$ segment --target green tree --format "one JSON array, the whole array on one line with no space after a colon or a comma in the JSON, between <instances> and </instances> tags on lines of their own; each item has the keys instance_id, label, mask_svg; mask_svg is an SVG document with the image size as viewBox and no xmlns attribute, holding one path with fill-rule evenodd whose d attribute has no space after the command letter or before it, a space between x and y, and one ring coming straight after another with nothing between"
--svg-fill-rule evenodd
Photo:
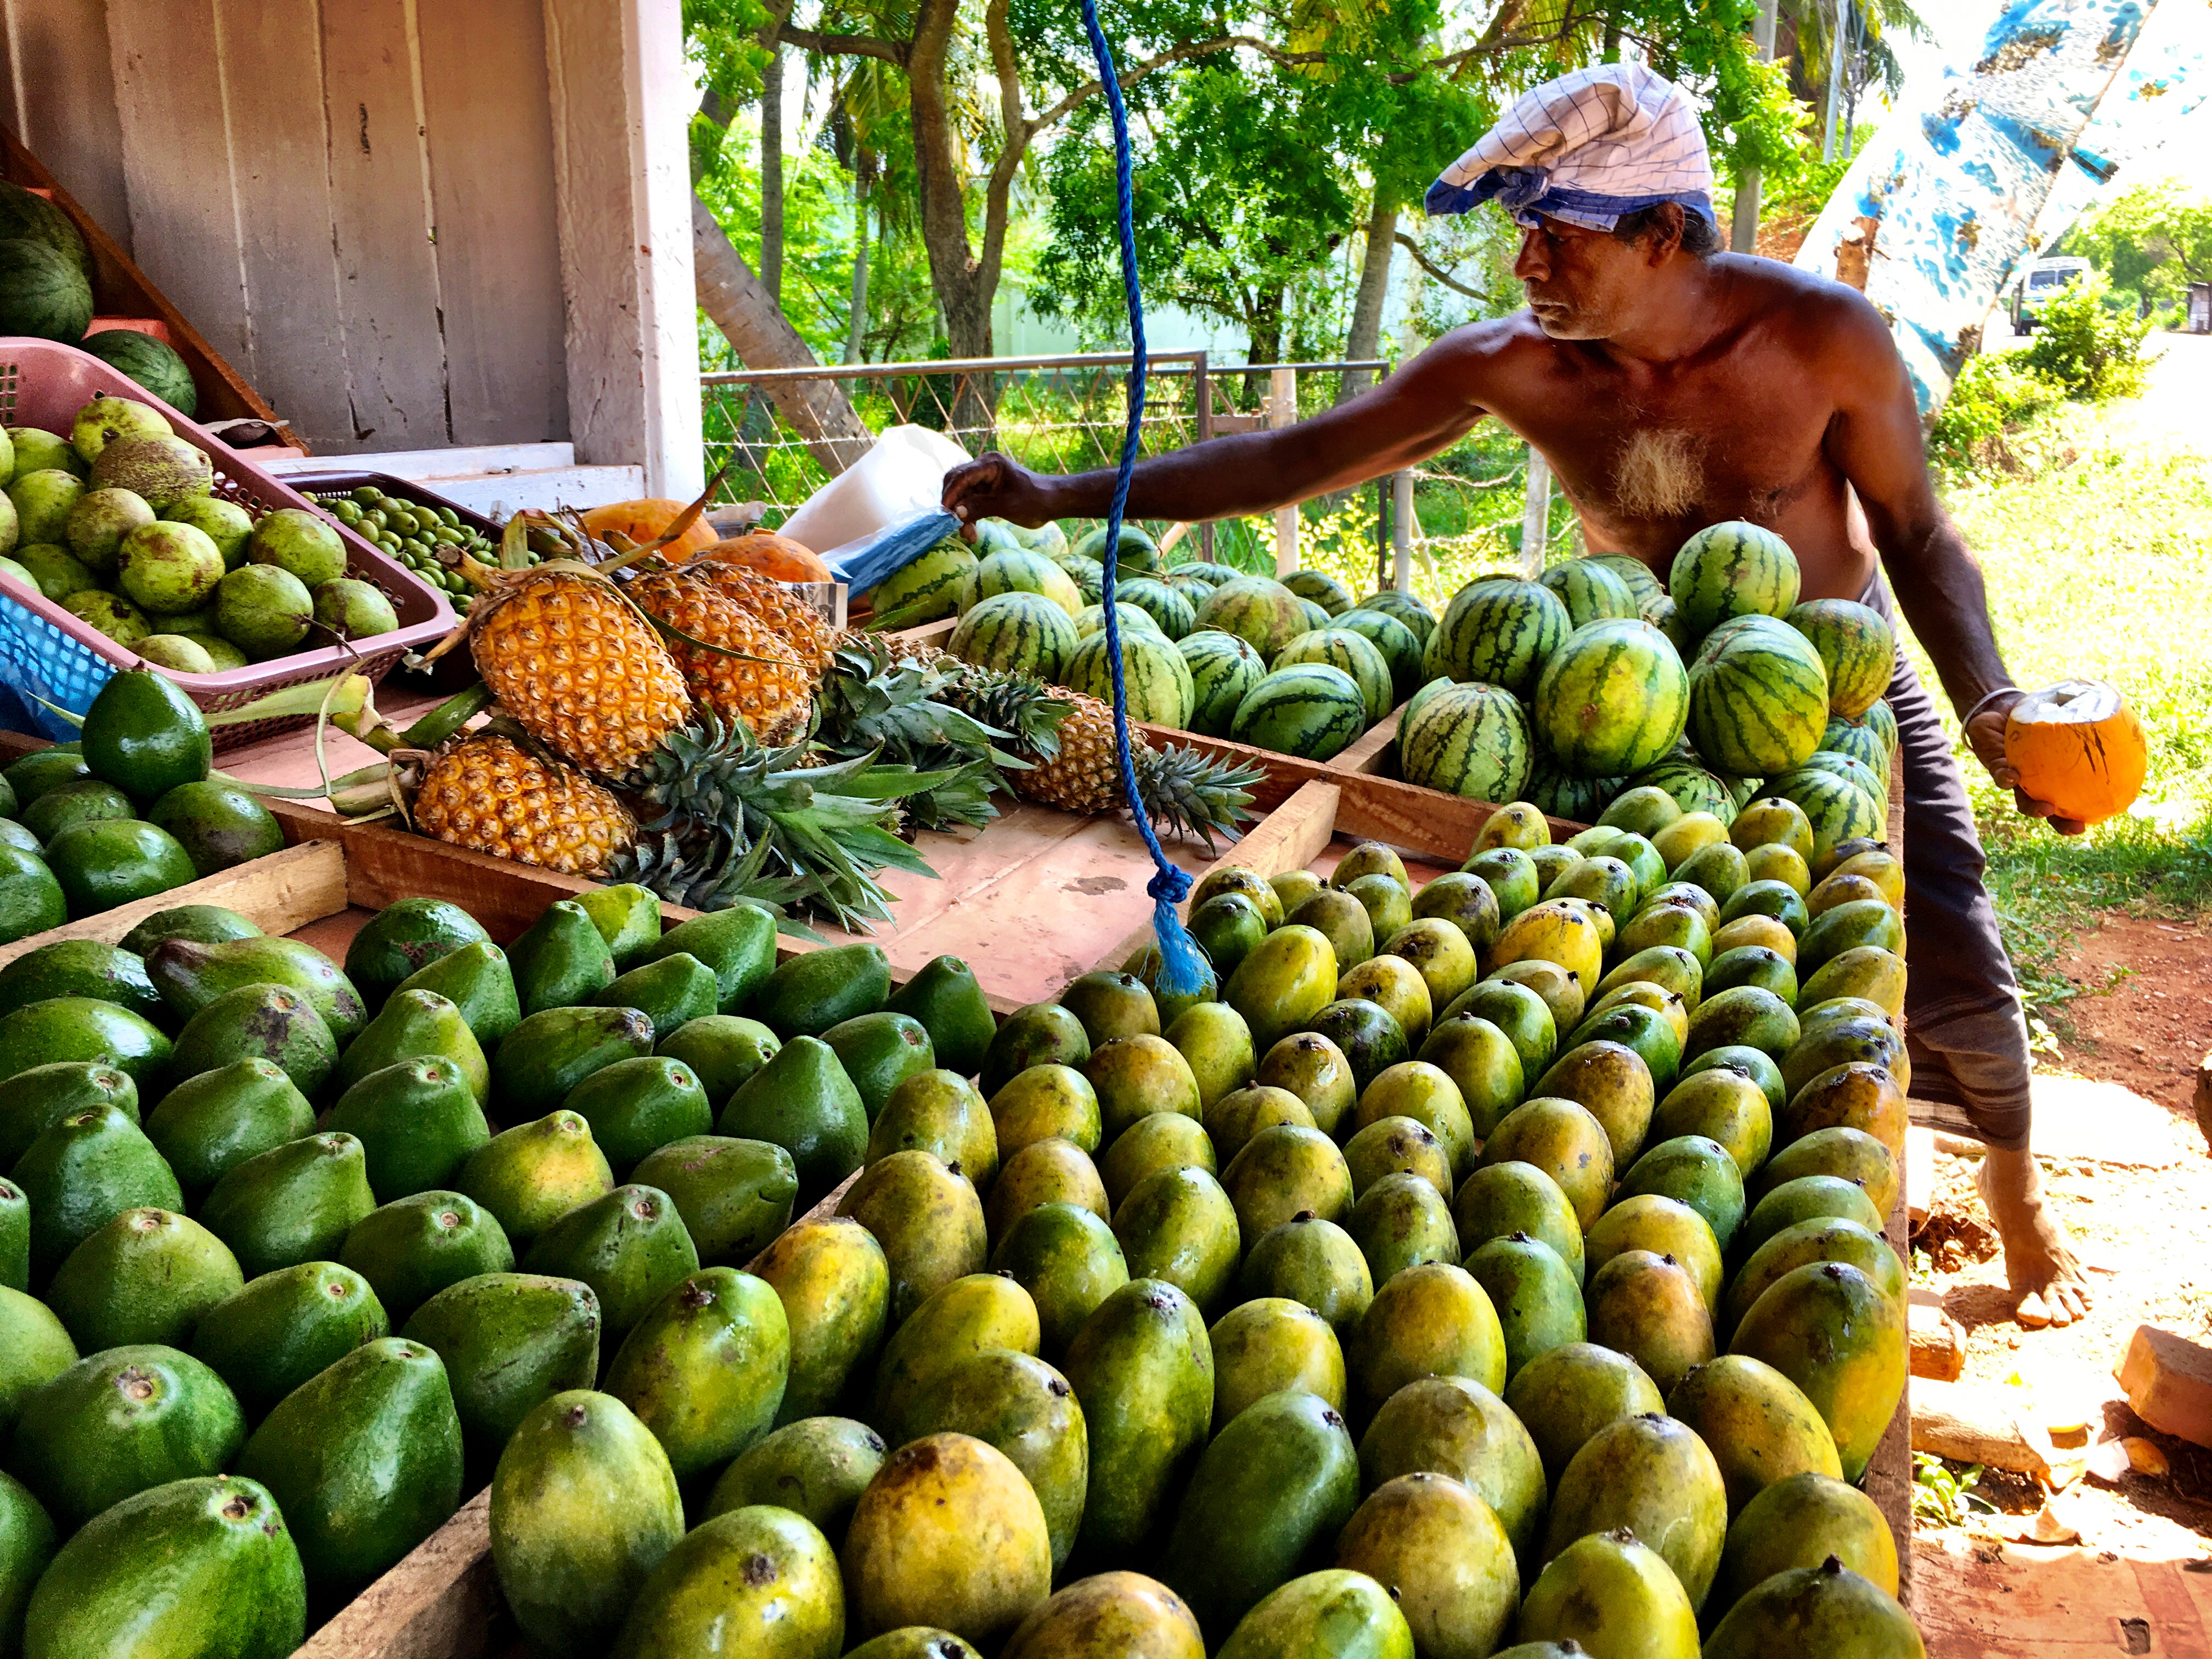
<instances>
[{"instance_id":1,"label":"green tree","mask_svg":"<svg viewBox=\"0 0 2212 1659\"><path fill-rule=\"evenodd\" d=\"M2107 276L2115 289L2135 290L2154 308L2171 305L2194 283L2212 282L2212 195L2176 177L2129 188L2081 222L2065 238L2064 251L2086 258Z\"/></svg>"}]
</instances>

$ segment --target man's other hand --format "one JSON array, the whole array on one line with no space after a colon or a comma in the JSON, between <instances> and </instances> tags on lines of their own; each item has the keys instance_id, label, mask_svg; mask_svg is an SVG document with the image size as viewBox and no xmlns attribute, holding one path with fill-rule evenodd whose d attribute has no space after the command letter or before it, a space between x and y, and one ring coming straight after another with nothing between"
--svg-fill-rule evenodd
<instances>
[{"instance_id":1,"label":"man's other hand","mask_svg":"<svg viewBox=\"0 0 2212 1659\"><path fill-rule=\"evenodd\" d=\"M1968 723L1965 732L1968 743L1997 785L2013 790L2018 810L2024 815L2042 819L2056 832L2066 836L2081 836L2087 826L2081 822L2063 817L2054 807L2031 796L2020 788L2018 774L2006 757L2006 733L2008 713L2021 694L2016 692L2010 697L1999 699L1979 710Z\"/></svg>"},{"instance_id":2,"label":"man's other hand","mask_svg":"<svg viewBox=\"0 0 2212 1659\"><path fill-rule=\"evenodd\" d=\"M1028 528L1039 527L1056 516L1049 505L1041 477L1003 454L994 451L953 468L945 477L942 506L969 526L985 517L996 517Z\"/></svg>"}]
</instances>

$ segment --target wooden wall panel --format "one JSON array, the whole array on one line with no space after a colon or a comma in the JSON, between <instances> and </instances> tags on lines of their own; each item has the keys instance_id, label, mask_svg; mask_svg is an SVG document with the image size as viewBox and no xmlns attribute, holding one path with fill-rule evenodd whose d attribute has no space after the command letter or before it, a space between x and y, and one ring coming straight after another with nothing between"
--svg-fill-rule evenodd
<instances>
[{"instance_id":1,"label":"wooden wall panel","mask_svg":"<svg viewBox=\"0 0 2212 1659\"><path fill-rule=\"evenodd\" d=\"M39 156L56 179L127 252L131 252L129 210L105 0L0 0L0 119Z\"/></svg>"}]
</instances>

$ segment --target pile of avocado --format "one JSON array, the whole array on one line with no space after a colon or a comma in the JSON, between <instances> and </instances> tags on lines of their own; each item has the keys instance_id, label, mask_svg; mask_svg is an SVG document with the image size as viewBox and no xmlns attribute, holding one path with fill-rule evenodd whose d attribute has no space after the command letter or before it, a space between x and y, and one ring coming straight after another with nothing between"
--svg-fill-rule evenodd
<instances>
[{"instance_id":1,"label":"pile of avocado","mask_svg":"<svg viewBox=\"0 0 2212 1659\"><path fill-rule=\"evenodd\" d=\"M0 945L161 893L282 848L284 838L274 817L251 791L210 775L211 738L200 712L169 680L146 671L127 671L112 677L93 702L78 740L27 754L0 771Z\"/></svg>"}]
</instances>

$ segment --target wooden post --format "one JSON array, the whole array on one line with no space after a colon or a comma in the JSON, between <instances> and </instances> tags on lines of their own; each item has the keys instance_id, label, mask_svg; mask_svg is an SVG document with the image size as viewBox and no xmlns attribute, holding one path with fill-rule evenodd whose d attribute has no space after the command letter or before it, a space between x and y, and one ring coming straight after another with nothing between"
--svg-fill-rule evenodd
<instances>
[{"instance_id":1,"label":"wooden post","mask_svg":"<svg viewBox=\"0 0 2212 1659\"><path fill-rule=\"evenodd\" d=\"M1759 168L1748 168L1739 173L1734 204L1730 238L1731 251L1741 253L1754 252L1760 216L1762 174ZM1759 0L1759 11L1753 26L1753 42L1762 63L1773 61L1778 0Z\"/></svg>"},{"instance_id":2,"label":"wooden post","mask_svg":"<svg viewBox=\"0 0 2212 1659\"><path fill-rule=\"evenodd\" d=\"M1394 562L1392 586L1399 592L1410 592L1412 530L1413 515L1413 477L1410 470L1402 470L1392 476L1393 498L1392 533Z\"/></svg>"},{"instance_id":3,"label":"wooden post","mask_svg":"<svg viewBox=\"0 0 2212 1659\"><path fill-rule=\"evenodd\" d=\"M1532 580L1540 574L1544 566L1552 481L1547 459L1532 446L1528 448L1527 483L1520 561L1526 576Z\"/></svg>"},{"instance_id":4,"label":"wooden post","mask_svg":"<svg viewBox=\"0 0 2212 1659\"><path fill-rule=\"evenodd\" d=\"M1297 419L1296 370L1278 367L1271 371L1268 415L1270 428L1278 429L1294 424ZM1276 572L1279 577L1299 568L1299 512L1295 504L1277 508L1274 516L1276 537Z\"/></svg>"}]
</instances>

